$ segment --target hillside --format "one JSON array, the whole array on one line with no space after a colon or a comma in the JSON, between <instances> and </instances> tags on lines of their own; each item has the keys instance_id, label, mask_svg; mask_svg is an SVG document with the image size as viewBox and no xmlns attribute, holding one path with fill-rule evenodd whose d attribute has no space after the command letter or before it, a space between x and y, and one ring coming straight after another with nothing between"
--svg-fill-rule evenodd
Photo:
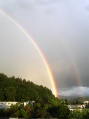
<instances>
[{"instance_id":1,"label":"hillside","mask_svg":"<svg viewBox=\"0 0 89 119\"><path fill-rule=\"evenodd\" d=\"M4 74L0 73L0 101L24 101L34 100L40 102L49 103L52 99L54 100L56 99L54 95L52 94L51 89L50 91L47 87L43 87L42 85L39 86L30 81L26 81L24 78L23 80L20 78L15 78L14 76L10 77L8 77Z\"/></svg>"},{"instance_id":2,"label":"hillside","mask_svg":"<svg viewBox=\"0 0 89 119\"><path fill-rule=\"evenodd\" d=\"M20 78L15 78L14 76L10 77L8 77L4 74L1 74L0 72L0 101L16 101L18 102L33 101L34 99L35 103L33 105L29 103L28 105L24 106L23 104L19 105L18 104L14 105L10 105L12 106L6 110L7 109L0 109L0 117L8 117L29 118L59 118L63 119L65 118L67 119L70 113L70 112L67 106L62 104L61 101L52 94L51 90L50 90L46 87L41 86L43 85L37 85L30 81L26 81L24 78L23 80Z\"/></svg>"}]
</instances>

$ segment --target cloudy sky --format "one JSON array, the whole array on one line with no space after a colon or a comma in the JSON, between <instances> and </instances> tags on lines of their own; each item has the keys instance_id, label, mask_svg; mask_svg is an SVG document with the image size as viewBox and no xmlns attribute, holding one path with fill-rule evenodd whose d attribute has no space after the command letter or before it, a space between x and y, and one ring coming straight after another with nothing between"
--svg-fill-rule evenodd
<instances>
[{"instance_id":1,"label":"cloudy sky","mask_svg":"<svg viewBox=\"0 0 89 119\"><path fill-rule=\"evenodd\" d=\"M28 34L32 36L46 58L51 70L54 77L59 95L65 95L70 94L68 95L76 94L76 88L77 90L77 94L88 94L89 90L88 88L89 84L89 1L87 0L7 0L0 0L0 9L17 22L28 32ZM29 43L22 41L18 41L19 38L22 39L25 37L22 33L13 26L14 32L15 34L12 33L12 31L7 29L7 32L12 34L12 36L14 43L11 42L11 38L7 41L9 45L7 46L7 42L0 39L1 49L0 53L5 54L4 59L8 59L8 55L13 57L13 54L11 50L11 45L13 50L13 48L15 43L19 45L16 48L15 53L19 51L19 56L18 58L14 60L14 57L10 62L10 64L11 68L15 67L16 65L16 60L21 59L22 63L22 64L20 63L18 70L14 68L9 71L9 68L5 69L5 73L10 74L10 72L12 71L13 74L13 71L17 73L21 71L23 72L25 70L21 70L22 66L22 65L24 61L26 62L23 66L26 66L25 69L27 69L25 73L26 76L29 72L27 66L30 67L28 66L30 65L32 72L30 71L31 72L30 76L33 75L34 69L40 65L45 66L37 62L42 62L36 52L31 43ZM2 32L1 28L6 29L6 27L4 23L8 22L3 17L0 28L1 32ZM2 66L1 66L0 70L4 72L3 63L3 57L1 62ZM8 35L6 37L4 34L4 29L2 35L2 36L5 40ZM33 65L31 66L32 62L33 62L33 58L30 57L34 57L35 61L34 66ZM41 69L39 67L39 71L37 70L36 69L36 73L40 72ZM20 49L24 49L22 52L24 52L24 55L22 54ZM31 54L29 59L28 55L27 51ZM5 50L1 47L5 45ZM23 56L24 58L25 56L28 60L24 60ZM44 75L47 73L45 70L45 73L40 75ZM29 65L28 61L29 60L30 60L30 64ZM9 26L12 28L8 23L8 28ZM18 33L22 35L18 36ZM26 49L23 47L26 46ZM9 50L7 47L10 47ZM29 47L32 47L32 48L29 49ZM45 78L49 78L48 76ZM15 39L16 37L17 41Z\"/></svg>"}]
</instances>

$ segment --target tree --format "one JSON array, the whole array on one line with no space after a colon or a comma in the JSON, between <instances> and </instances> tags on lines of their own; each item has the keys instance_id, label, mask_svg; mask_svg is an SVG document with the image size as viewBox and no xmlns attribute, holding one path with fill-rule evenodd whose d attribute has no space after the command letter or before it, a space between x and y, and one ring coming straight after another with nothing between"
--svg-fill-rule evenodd
<instances>
[{"instance_id":1,"label":"tree","mask_svg":"<svg viewBox=\"0 0 89 119\"><path fill-rule=\"evenodd\" d=\"M47 111L44 107L41 106L44 106L39 103L35 103L33 110L33 118L46 118L47 117L48 118L49 117L49 113Z\"/></svg>"},{"instance_id":2,"label":"tree","mask_svg":"<svg viewBox=\"0 0 89 119\"><path fill-rule=\"evenodd\" d=\"M69 100L65 99L65 104L68 105L68 101Z\"/></svg>"},{"instance_id":3,"label":"tree","mask_svg":"<svg viewBox=\"0 0 89 119\"><path fill-rule=\"evenodd\" d=\"M28 118L27 112L22 108L20 108L17 112L19 118Z\"/></svg>"},{"instance_id":4,"label":"tree","mask_svg":"<svg viewBox=\"0 0 89 119\"><path fill-rule=\"evenodd\" d=\"M48 110L50 114L53 118L66 119L70 118L69 117L70 112L67 106L61 105L61 104L58 106L53 106L50 108Z\"/></svg>"},{"instance_id":5,"label":"tree","mask_svg":"<svg viewBox=\"0 0 89 119\"><path fill-rule=\"evenodd\" d=\"M25 112L26 111L29 118L32 118L33 110L33 109L32 105L26 105L24 108Z\"/></svg>"},{"instance_id":6,"label":"tree","mask_svg":"<svg viewBox=\"0 0 89 119\"><path fill-rule=\"evenodd\" d=\"M6 101L15 101L16 91L17 90L13 87L9 86L10 87L5 87L4 90Z\"/></svg>"}]
</instances>

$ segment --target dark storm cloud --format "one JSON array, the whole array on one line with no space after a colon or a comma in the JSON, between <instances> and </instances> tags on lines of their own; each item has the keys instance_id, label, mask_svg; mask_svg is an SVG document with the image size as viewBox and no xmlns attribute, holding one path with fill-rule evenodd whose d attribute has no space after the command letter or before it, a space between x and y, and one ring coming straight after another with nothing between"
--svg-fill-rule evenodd
<instances>
[{"instance_id":1,"label":"dark storm cloud","mask_svg":"<svg viewBox=\"0 0 89 119\"><path fill-rule=\"evenodd\" d=\"M57 74L54 74L56 78L56 82L57 82L57 87L63 88L62 87L68 88L68 87L70 88L74 86L79 86L78 80L79 81L79 77L78 77L78 74L77 74L76 69L74 69L72 68L72 63L71 66L64 66L64 69L62 70L62 68L61 67L63 67L63 65L60 67L61 69L59 72L57 72ZM59 74L59 75L58 75ZM58 76L58 77L57 77Z\"/></svg>"}]
</instances>

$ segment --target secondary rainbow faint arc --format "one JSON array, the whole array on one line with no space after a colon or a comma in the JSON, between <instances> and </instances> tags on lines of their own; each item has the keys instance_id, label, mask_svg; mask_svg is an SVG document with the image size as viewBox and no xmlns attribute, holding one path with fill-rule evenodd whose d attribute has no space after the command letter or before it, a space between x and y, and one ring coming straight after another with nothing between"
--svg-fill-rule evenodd
<instances>
[{"instance_id":1,"label":"secondary rainbow faint arc","mask_svg":"<svg viewBox=\"0 0 89 119\"><path fill-rule=\"evenodd\" d=\"M51 82L53 87L53 94L57 97L58 97L56 89L56 84L54 78L50 69L50 68L49 64L48 64L46 59L41 50L34 40L31 36L31 35L28 34L26 30L24 30L24 29L19 23L12 19L12 17L10 17L7 13L0 10L0 13L5 16L11 21L18 27L20 27L18 28L22 30L20 31L24 31L23 32L29 39L37 50L41 57L47 69L48 73L50 77Z\"/></svg>"},{"instance_id":2,"label":"secondary rainbow faint arc","mask_svg":"<svg viewBox=\"0 0 89 119\"><path fill-rule=\"evenodd\" d=\"M70 57L70 59L72 62L72 68L75 78L76 81L78 86L82 85L82 82L81 82L79 73L78 68L75 61L71 51L68 46L66 42L65 45L65 46L67 50Z\"/></svg>"}]
</instances>

